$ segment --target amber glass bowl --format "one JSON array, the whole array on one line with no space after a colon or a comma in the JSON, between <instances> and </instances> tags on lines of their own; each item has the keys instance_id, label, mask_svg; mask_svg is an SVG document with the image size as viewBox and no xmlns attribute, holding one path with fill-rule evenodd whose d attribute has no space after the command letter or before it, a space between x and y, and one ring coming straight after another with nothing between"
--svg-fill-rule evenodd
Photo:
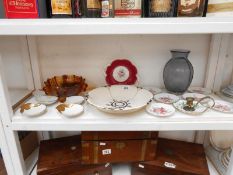
<instances>
[{"instance_id":1,"label":"amber glass bowl","mask_svg":"<svg viewBox=\"0 0 233 175\"><path fill-rule=\"evenodd\" d=\"M66 97L78 95L81 92L86 91L87 85L84 78L80 76L72 75L65 75L61 76L55 76L52 78L46 79L48 80L44 82L45 86L44 85L43 89L47 95L57 96L61 99L63 98L65 99Z\"/></svg>"}]
</instances>

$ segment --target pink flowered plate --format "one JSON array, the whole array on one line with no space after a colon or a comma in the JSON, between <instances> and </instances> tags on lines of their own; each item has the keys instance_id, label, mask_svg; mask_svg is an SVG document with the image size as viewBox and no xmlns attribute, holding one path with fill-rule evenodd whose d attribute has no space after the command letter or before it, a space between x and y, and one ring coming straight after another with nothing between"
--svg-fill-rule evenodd
<instances>
[{"instance_id":1,"label":"pink flowered plate","mask_svg":"<svg viewBox=\"0 0 233 175\"><path fill-rule=\"evenodd\" d=\"M231 103L229 103L225 101L219 100L215 100L215 104L213 108L214 110L225 113L233 113L233 104Z\"/></svg>"},{"instance_id":2,"label":"pink flowered plate","mask_svg":"<svg viewBox=\"0 0 233 175\"><path fill-rule=\"evenodd\" d=\"M149 114L156 116L165 117L173 115L175 112L175 108L173 106L165 104L159 103L151 103L146 109Z\"/></svg>"},{"instance_id":3,"label":"pink flowered plate","mask_svg":"<svg viewBox=\"0 0 233 175\"><path fill-rule=\"evenodd\" d=\"M154 97L155 100L159 102L167 104L171 104L177 102L179 99L179 97L173 94L167 93L158 93L160 94L156 94Z\"/></svg>"}]
</instances>

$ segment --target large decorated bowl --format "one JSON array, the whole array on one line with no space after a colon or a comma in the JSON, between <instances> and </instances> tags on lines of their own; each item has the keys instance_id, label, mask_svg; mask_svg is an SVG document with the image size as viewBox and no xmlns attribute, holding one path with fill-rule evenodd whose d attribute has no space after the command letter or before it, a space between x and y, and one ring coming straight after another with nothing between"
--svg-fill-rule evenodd
<instances>
[{"instance_id":1,"label":"large decorated bowl","mask_svg":"<svg viewBox=\"0 0 233 175\"><path fill-rule=\"evenodd\" d=\"M153 95L150 91L131 85L112 85L114 86L100 87L93 90L88 93L88 102L100 110L110 113L128 113L136 111L141 109L147 105L153 97Z\"/></svg>"},{"instance_id":2,"label":"large decorated bowl","mask_svg":"<svg viewBox=\"0 0 233 175\"><path fill-rule=\"evenodd\" d=\"M87 86L86 82L85 84L85 79L80 76L72 75L65 75L61 76L55 76L52 78L47 79L47 81L43 83L46 85L43 88L44 92L45 90L46 95L49 95L61 97L66 97L78 95L81 92L86 90Z\"/></svg>"}]
</instances>

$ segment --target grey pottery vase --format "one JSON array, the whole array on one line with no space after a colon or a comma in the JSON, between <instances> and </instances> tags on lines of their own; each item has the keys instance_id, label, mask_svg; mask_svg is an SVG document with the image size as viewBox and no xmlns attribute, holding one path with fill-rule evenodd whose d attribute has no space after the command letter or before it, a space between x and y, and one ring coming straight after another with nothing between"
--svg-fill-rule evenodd
<instances>
[{"instance_id":1,"label":"grey pottery vase","mask_svg":"<svg viewBox=\"0 0 233 175\"><path fill-rule=\"evenodd\" d=\"M187 90L190 85L192 81L194 72L193 67L191 63L188 59L188 56L190 52L189 50L171 50L172 56L172 57L166 64L164 68L163 74L163 78L165 86L166 89L171 92L176 93L183 93Z\"/></svg>"}]
</instances>

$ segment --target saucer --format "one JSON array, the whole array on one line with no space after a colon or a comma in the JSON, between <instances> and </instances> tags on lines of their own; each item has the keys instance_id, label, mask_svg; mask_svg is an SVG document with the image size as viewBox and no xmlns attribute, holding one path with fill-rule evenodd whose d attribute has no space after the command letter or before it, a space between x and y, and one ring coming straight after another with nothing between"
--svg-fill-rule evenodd
<instances>
[{"instance_id":1,"label":"saucer","mask_svg":"<svg viewBox=\"0 0 233 175\"><path fill-rule=\"evenodd\" d=\"M25 103L27 104L23 104L20 108L20 113L25 116L32 117L38 116L43 114L46 110L46 106L42 104L37 104L29 103Z\"/></svg>"},{"instance_id":2,"label":"saucer","mask_svg":"<svg viewBox=\"0 0 233 175\"><path fill-rule=\"evenodd\" d=\"M56 107L57 111L63 115L64 116L70 118L75 117L81 114L84 110L83 106L78 104L68 104L62 103L64 104L61 104Z\"/></svg>"},{"instance_id":3,"label":"saucer","mask_svg":"<svg viewBox=\"0 0 233 175\"><path fill-rule=\"evenodd\" d=\"M154 94L154 99L159 102L167 104L171 104L177 102L179 99L179 97L173 94L167 93L160 93L155 95Z\"/></svg>"},{"instance_id":4,"label":"saucer","mask_svg":"<svg viewBox=\"0 0 233 175\"><path fill-rule=\"evenodd\" d=\"M156 103L154 102L147 106L146 111L150 114L155 116L164 117L170 116L174 114L175 112L175 108L173 106L166 104L160 103Z\"/></svg>"}]
</instances>

